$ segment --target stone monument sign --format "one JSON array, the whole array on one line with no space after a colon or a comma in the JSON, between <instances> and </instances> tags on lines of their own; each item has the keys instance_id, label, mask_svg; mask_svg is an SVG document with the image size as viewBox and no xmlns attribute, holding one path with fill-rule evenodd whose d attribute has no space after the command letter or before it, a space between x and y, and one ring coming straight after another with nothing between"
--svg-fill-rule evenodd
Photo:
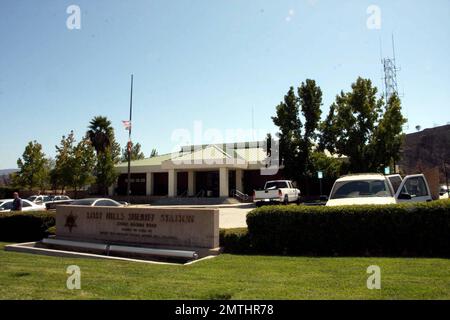
<instances>
[{"instance_id":1,"label":"stone monument sign","mask_svg":"<svg viewBox=\"0 0 450 320\"><path fill-rule=\"evenodd\" d=\"M112 244L125 244L145 246L187 248L198 248L213 249L219 247L219 211L215 209L179 208L164 208L114 207L58 206L56 214L56 238L66 240L107 243Z\"/></svg>"}]
</instances>

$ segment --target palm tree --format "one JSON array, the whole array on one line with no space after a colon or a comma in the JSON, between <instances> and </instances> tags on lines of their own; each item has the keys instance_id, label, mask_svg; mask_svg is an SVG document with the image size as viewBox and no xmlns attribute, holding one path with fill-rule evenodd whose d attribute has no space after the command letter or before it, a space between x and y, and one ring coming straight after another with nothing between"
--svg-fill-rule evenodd
<instances>
[{"instance_id":1,"label":"palm tree","mask_svg":"<svg viewBox=\"0 0 450 320\"><path fill-rule=\"evenodd\" d=\"M117 177L114 167L114 165L120 157L120 145L115 140L113 126L112 128L111 123L106 117L100 116L96 116L90 121L86 135L96 152L97 158L95 169L96 183L99 191L106 195L109 186L113 184Z\"/></svg>"},{"instance_id":2,"label":"palm tree","mask_svg":"<svg viewBox=\"0 0 450 320\"><path fill-rule=\"evenodd\" d=\"M100 116L95 116L90 122L88 128L87 135L92 145L96 151L97 155L100 153L104 153L107 149L111 147L114 139L113 134L114 136L113 129L111 123L106 117Z\"/></svg>"}]
</instances>

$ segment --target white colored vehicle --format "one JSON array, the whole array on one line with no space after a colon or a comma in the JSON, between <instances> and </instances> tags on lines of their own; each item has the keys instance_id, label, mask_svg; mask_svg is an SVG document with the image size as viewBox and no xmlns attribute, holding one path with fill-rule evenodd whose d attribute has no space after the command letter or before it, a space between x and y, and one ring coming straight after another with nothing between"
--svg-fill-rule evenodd
<instances>
[{"instance_id":1,"label":"white colored vehicle","mask_svg":"<svg viewBox=\"0 0 450 320\"><path fill-rule=\"evenodd\" d=\"M449 193L450 191L448 190L446 185L444 185L440 187L439 196L440 196L440 200L447 199L449 199Z\"/></svg>"},{"instance_id":2,"label":"white colored vehicle","mask_svg":"<svg viewBox=\"0 0 450 320\"><path fill-rule=\"evenodd\" d=\"M398 175L385 176L380 174L361 174L357 175L351 175L342 177L335 182L326 206L364 205L383 205L407 202L419 202L432 201L431 193L425 176L421 174L407 176L403 179Z\"/></svg>"},{"instance_id":3,"label":"white colored vehicle","mask_svg":"<svg viewBox=\"0 0 450 320\"><path fill-rule=\"evenodd\" d=\"M22 211L43 211L47 208L43 205L39 205L32 202L28 200L22 199ZM4 200L0 200L0 212L9 212L12 210L13 204L13 200L15 199L2 199Z\"/></svg>"},{"instance_id":4,"label":"white colored vehicle","mask_svg":"<svg viewBox=\"0 0 450 320\"><path fill-rule=\"evenodd\" d=\"M69 204L72 205L81 206L102 207L124 207L125 205L114 200L106 198L85 198L87 199L74 200L74 201Z\"/></svg>"},{"instance_id":5,"label":"white colored vehicle","mask_svg":"<svg viewBox=\"0 0 450 320\"><path fill-rule=\"evenodd\" d=\"M43 195L34 195L29 197L25 200L27 200L36 204L44 204L44 203L52 201L52 197L51 196Z\"/></svg>"},{"instance_id":6,"label":"white colored vehicle","mask_svg":"<svg viewBox=\"0 0 450 320\"><path fill-rule=\"evenodd\" d=\"M294 187L292 181L286 180L279 180L275 181L269 181L265 183L264 190L254 191L253 200L258 206L264 203L277 203L288 204L294 202L299 203L301 194L300 190Z\"/></svg>"},{"instance_id":7,"label":"white colored vehicle","mask_svg":"<svg viewBox=\"0 0 450 320\"><path fill-rule=\"evenodd\" d=\"M57 196L52 196L51 199L52 202L61 201L68 201L72 200L71 198L65 195L55 195Z\"/></svg>"}]
</instances>

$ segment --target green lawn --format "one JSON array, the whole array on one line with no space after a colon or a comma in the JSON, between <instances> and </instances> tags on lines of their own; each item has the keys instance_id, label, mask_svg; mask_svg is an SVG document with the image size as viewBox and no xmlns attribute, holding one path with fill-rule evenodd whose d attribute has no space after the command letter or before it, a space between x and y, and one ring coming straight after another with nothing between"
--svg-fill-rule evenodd
<instances>
[{"instance_id":1,"label":"green lawn","mask_svg":"<svg viewBox=\"0 0 450 320\"><path fill-rule=\"evenodd\" d=\"M246 256L224 255L188 266L151 265L147 264L116 261L49 257L3 251L4 243L0 243L0 299L450 299L450 260L442 259L398 259L376 258L317 258ZM366 270L369 265L379 265L382 271L382 289L371 291L366 288L367 275ZM81 290L66 290L66 267L73 264L78 265L81 269Z\"/></svg>"}]
</instances>

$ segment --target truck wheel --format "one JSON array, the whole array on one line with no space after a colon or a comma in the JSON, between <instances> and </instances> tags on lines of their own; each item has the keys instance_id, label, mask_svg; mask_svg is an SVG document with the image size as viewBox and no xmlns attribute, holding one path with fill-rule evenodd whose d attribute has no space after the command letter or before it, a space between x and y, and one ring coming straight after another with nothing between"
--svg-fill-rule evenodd
<instances>
[{"instance_id":1,"label":"truck wheel","mask_svg":"<svg viewBox=\"0 0 450 320\"><path fill-rule=\"evenodd\" d=\"M287 195L285 195L284 200L283 204L284 202L284 205L289 205L289 200Z\"/></svg>"}]
</instances>

